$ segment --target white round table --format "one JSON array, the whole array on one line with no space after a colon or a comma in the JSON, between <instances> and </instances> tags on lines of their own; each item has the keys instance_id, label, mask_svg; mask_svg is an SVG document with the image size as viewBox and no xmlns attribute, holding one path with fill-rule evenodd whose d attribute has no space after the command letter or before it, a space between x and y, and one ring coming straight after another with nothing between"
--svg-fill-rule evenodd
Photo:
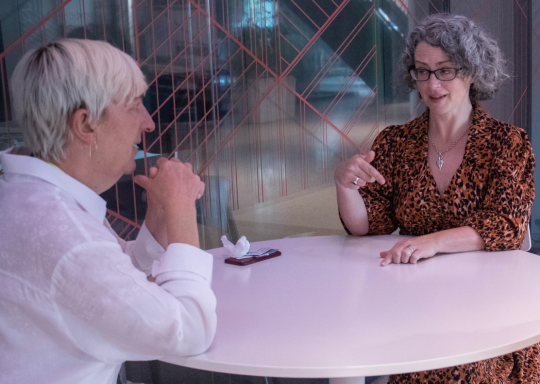
<instances>
[{"instance_id":1,"label":"white round table","mask_svg":"<svg viewBox=\"0 0 540 384\"><path fill-rule=\"evenodd\" d=\"M380 267L380 251L390 249L400 237L393 236L362 237L342 236L327 236L274 240L251 244L253 250L266 245L281 250L282 256L244 267L225 264L223 260L228 256L223 248L209 251L214 255L213 288L217 297L218 328L215 339L208 351L193 357L169 357L163 361L198 369L236 374L277 377L330 378L331 383L363 382L363 377L434 369L482 360L515 351L540 341L540 257L521 251L498 252L494 253L476 252L442 255L413 264L405 264Z\"/></svg>"}]
</instances>

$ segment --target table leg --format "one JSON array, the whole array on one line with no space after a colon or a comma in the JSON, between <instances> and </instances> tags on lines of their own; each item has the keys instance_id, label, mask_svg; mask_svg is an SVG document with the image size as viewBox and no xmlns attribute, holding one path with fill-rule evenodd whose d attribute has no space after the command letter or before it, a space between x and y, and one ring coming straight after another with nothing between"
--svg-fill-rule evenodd
<instances>
[{"instance_id":1,"label":"table leg","mask_svg":"<svg viewBox=\"0 0 540 384\"><path fill-rule=\"evenodd\" d=\"M330 384L365 384L365 377L347 377L343 378L330 378L329 381Z\"/></svg>"}]
</instances>

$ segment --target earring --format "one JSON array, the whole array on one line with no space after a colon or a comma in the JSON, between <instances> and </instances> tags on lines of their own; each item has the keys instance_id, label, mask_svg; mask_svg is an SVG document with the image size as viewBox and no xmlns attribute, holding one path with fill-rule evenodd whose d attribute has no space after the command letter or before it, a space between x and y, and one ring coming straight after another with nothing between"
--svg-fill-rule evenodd
<instances>
[{"instance_id":1,"label":"earring","mask_svg":"<svg viewBox=\"0 0 540 384\"><path fill-rule=\"evenodd\" d=\"M89 156L91 159L92 155L92 145L89 145ZM94 142L95 148L94 153L97 152L98 147L96 142L95 144Z\"/></svg>"}]
</instances>

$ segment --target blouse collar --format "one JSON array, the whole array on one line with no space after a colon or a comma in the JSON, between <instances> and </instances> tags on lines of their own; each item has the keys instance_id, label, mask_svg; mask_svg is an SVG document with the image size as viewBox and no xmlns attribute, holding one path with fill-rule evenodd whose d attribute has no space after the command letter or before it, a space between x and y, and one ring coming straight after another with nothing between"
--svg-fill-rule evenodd
<instances>
[{"instance_id":1,"label":"blouse collar","mask_svg":"<svg viewBox=\"0 0 540 384\"><path fill-rule=\"evenodd\" d=\"M18 175L25 175L41 179L62 189L75 199L83 208L102 223L106 214L106 202L96 193L85 185L60 170L41 160L30 156L10 154L11 148L0 153L0 159L6 179Z\"/></svg>"}]
</instances>

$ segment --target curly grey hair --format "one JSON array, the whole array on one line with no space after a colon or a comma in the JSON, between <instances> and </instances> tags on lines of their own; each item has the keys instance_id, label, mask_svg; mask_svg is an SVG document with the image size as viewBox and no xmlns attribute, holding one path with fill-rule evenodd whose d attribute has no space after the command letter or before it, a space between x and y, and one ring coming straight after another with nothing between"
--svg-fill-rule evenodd
<instances>
[{"instance_id":1,"label":"curly grey hair","mask_svg":"<svg viewBox=\"0 0 540 384\"><path fill-rule=\"evenodd\" d=\"M464 16L448 14L437 14L429 16L422 20L408 36L405 49L400 60L398 78L402 80L404 87L410 91L416 88L416 82L411 76L409 72L415 65L414 53L418 44L424 42L434 47L440 48L460 70L459 76L470 76L473 80L469 94L471 102L492 99L497 91L500 84L509 77L506 63L496 41L483 29Z\"/></svg>"},{"instance_id":2,"label":"curly grey hair","mask_svg":"<svg viewBox=\"0 0 540 384\"><path fill-rule=\"evenodd\" d=\"M58 161L63 158L70 136L70 118L75 111L85 107L89 113L90 123L96 122L103 117L107 107L114 101L126 104L143 94L147 88L144 77L136 62L125 53L103 41L64 39L27 52L18 64L12 77L14 106L16 119L21 126L24 135L25 145L38 157L47 161L53 160Z\"/></svg>"}]
</instances>

